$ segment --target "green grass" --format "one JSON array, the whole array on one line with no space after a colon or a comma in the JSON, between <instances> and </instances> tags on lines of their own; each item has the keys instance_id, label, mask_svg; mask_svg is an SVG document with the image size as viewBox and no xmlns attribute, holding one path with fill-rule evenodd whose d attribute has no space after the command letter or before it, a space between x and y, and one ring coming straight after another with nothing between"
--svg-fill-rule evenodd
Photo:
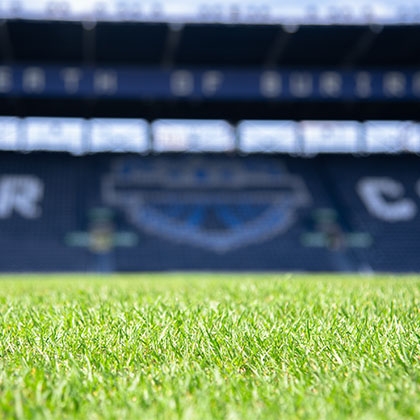
<instances>
[{"instance_id":1,"label":"green grass","mask_svg":"<svg viewBox=\"0 0 420 420\"><path fill-rule=\"evenodd\" d=\"M420 419L420 277L380 277L365 278L336 276L246 275L173 275L110 276L102 278L91 276L0 276L0 418L57 419L76 418L103 419L253 419Z\"/></svg>"}]
</instances>

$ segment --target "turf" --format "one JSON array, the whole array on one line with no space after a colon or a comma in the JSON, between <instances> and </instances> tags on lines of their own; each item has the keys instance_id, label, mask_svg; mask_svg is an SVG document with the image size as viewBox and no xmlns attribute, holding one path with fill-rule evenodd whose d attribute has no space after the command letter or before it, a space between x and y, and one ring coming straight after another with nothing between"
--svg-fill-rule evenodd
<instances>
[{"instance_id":1,"label":"turf","mask_svg":"<svg viewBox=\"0 0 420 420\"><path fill-rule=\"evenodd\" d=\"M420 277L376 277L368 278L329 276L267 275L178 275L111 276L102 278L91 276L0 276L0 418L61 419L71 418L110 419L379 419L420 418Z\"/></svg>"}]
</instances>

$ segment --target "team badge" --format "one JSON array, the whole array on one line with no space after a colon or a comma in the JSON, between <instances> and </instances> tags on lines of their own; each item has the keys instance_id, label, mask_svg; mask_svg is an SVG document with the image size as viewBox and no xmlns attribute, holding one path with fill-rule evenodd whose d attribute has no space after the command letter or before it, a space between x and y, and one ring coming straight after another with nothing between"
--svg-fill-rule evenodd
<instances>
[{"instance_id":1,"label":"team badge","mask_svg":"<svg viewBox=\"0 0 420 420\"><path fill-rule=\"evenodd\" d=\"M298 176L290 174L284 165L276 159L254 157L245 159L213 157L160 157L147 159L135 157L123 158L115 161L111 173L103 178L103 198L106 204L123 210L130 222L140 230L167 240L199 247L219 253L225 253L238 248L266 241L287 231L294 223L298 209L310 204L310 195L302 178Z\"/></svg>"}]
</instances>

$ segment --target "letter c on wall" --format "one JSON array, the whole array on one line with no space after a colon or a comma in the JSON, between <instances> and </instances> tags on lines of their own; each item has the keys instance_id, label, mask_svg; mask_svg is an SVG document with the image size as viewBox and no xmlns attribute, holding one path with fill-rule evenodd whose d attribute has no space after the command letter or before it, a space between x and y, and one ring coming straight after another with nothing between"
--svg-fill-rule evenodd
<instances>
[{"instance_id":1,"label":"letter c on wall","mask_svg":"<svg viewBox=\"0 0 420 420\"><path fill-rule=\"evenodd\" d=\"M417 208L414 202L410 199L404 197L404 188L403 184L391 178L383 177L374 178L370 177L361 179L358 183L356 189L362 201L371 215L381 220L389 222L398 222L412 220L415 216L417 212Z\"/></svg>"}]
</instances>

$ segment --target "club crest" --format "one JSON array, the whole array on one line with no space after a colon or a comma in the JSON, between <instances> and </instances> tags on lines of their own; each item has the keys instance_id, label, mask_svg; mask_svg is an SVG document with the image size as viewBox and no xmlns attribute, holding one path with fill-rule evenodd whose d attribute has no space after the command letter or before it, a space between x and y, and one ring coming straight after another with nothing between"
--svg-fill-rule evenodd
<instances>
[{"instance_id":1,"label":"club crest","mask_svg":"<svg viewBox=\"0 0 420 420\"><path fill-rule=\"evenodd\" d=\"M252 244L263 242L288 230L294 222L298 208L309 205L311 199L306 186L301 177L288 173L287 169L278 161L255 158L241 159L229 157L224 158L200 157L172 157L168 156L149 159L134 157L123 158L115 161L111 173L104 177L102 185L103 199L107 205L122 209L130 222L142 231L176 242L196 246L219 253L223 253Z\"/></svg>"}]
</instances>

